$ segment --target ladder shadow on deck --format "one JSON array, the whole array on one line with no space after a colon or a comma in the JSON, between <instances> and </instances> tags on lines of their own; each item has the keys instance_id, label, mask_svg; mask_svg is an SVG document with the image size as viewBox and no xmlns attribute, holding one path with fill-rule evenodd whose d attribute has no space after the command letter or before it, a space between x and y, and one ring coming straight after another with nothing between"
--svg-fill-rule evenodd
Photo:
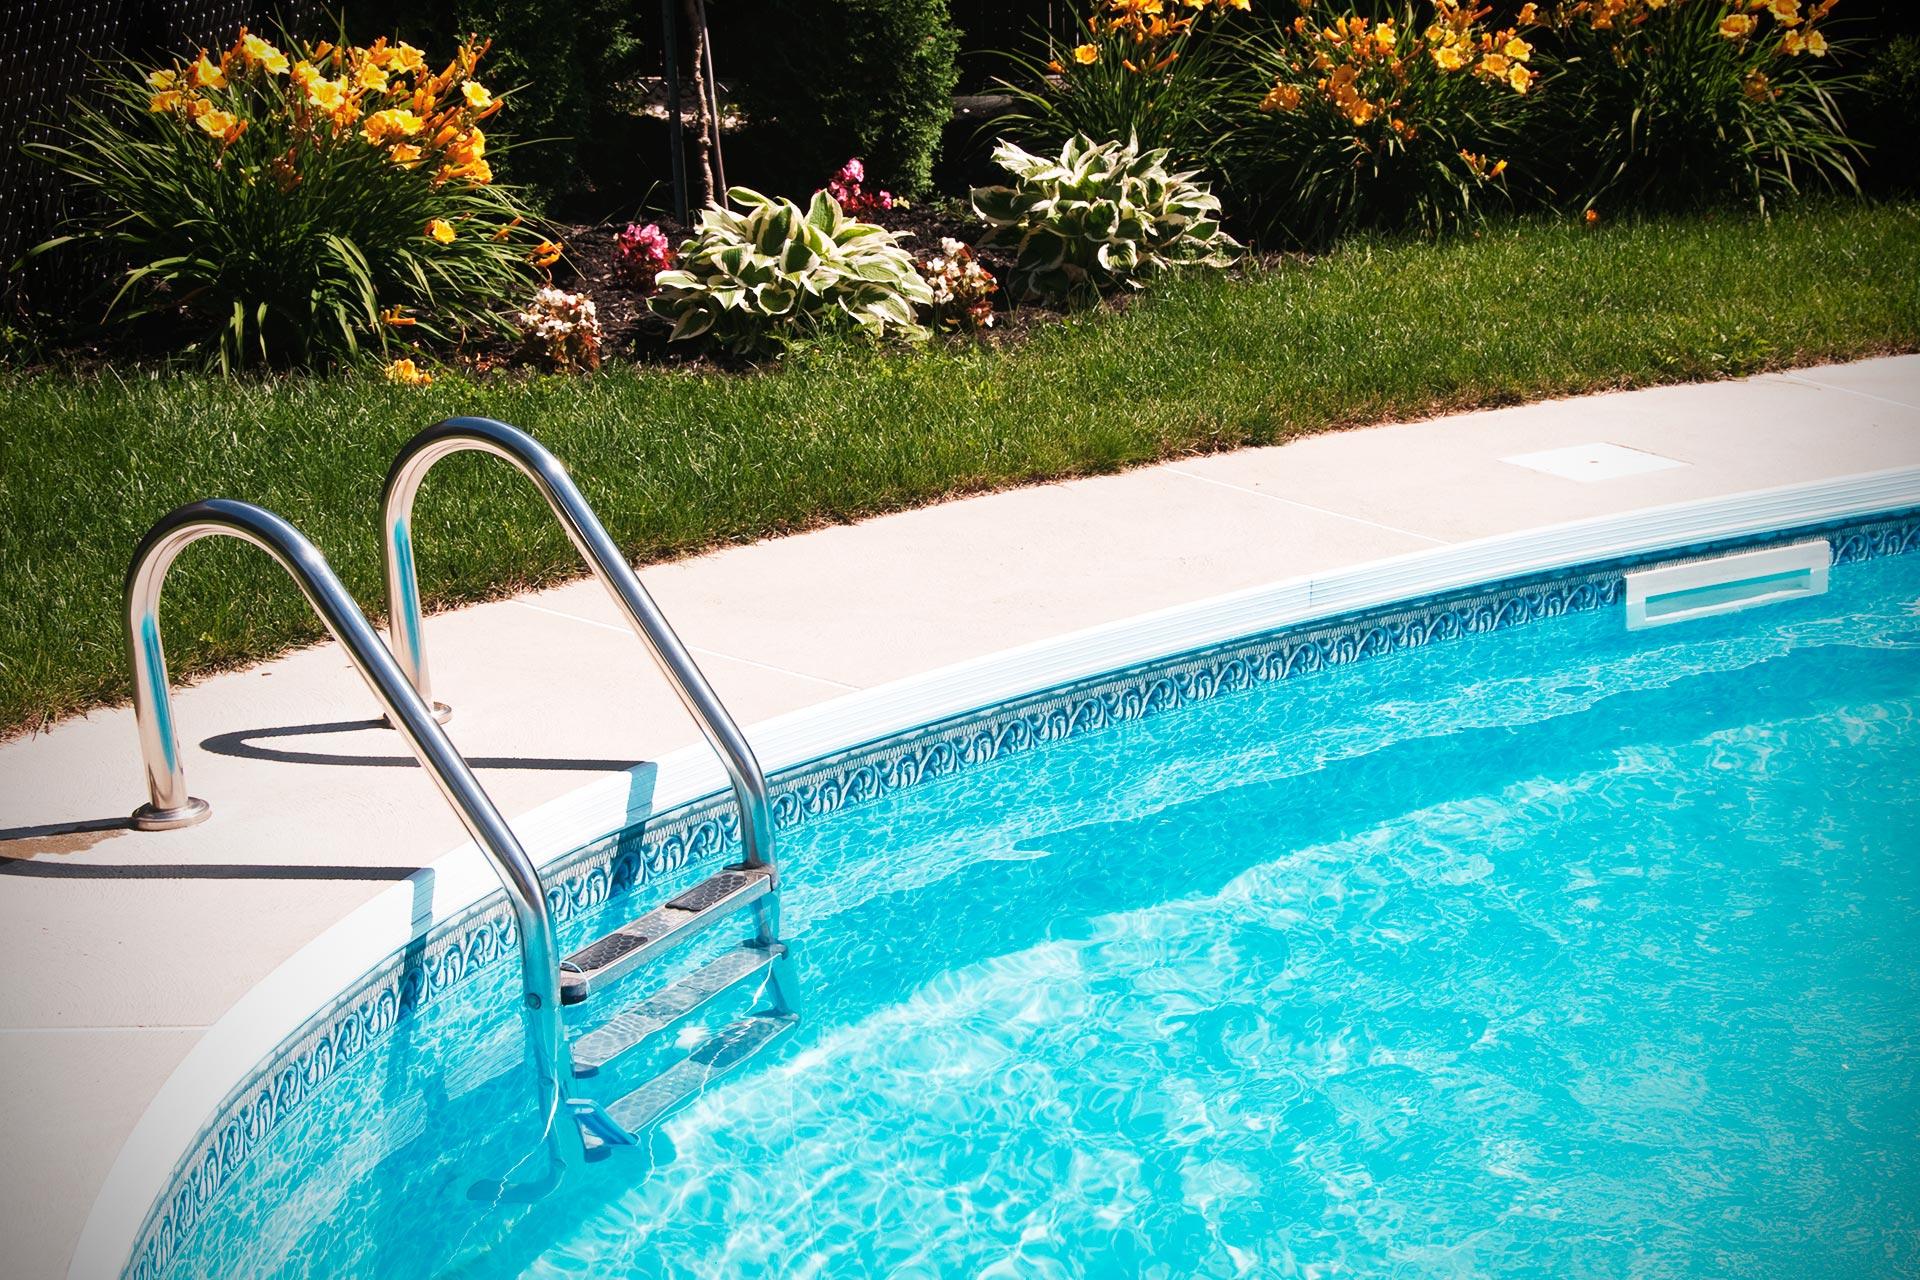
<instances>
[{"instance_id":1,"label":"ladder shadow on deck","mask_svg":"<svg viewBox=\"0 0 1920 1280\"><path fill-rule=\"evenodd\" d=\"M244 729L207 737L198 745L216 755L276 763L358 767L419 769L419 763L409 754L365 755L292 750L257 744L264 739L294 738L387 729L384 720L371 719ZM651 773L654 765L647 760L466 755L467 766L475 769L623 773L639 771Z\"/></svg>"}]
</instances>

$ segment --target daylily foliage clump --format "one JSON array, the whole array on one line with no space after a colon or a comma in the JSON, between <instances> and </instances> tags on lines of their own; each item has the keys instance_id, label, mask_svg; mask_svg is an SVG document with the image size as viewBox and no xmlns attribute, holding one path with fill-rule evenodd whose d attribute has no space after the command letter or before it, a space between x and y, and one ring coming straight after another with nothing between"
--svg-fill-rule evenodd
<instances>
[{"instance_id":1,"label":"daylily foliage clump","mask_svg":"<svg viewBox=\"0 0 1920 1280\"><path fill-rule=\"evenodd\" d=\"M244 28L230 48L155 69L128 64L110 77L100 103L76 107L60 142L35 148L88 192L90 209L75 233L59 242L105 249L124 265L106 315L123 318L171 310L190 335L191 348L224 367L256 360L279 364L324 364L352 357L365 346L383 349L402 334L451 342L473 327L510 331L493 300L520 294L532 277L530 217L512 194L495 186L484 123L503 105L476 76L488 46L469 40L437 71L417 47L381 39L363 47L325 41L284 51Z\"/></svg>"},{"instance_id":2,"label":"daylily foliage clump","mask_svg":"<svg viewBox=\"0 0 1920 1280\"><path fill-rule=\"evenodd\" d=\"M1319 243L1358 229L1415 227L1433 233L1479 214L1485 201L1505 202L1505 175L1520 141L1519 116L1538 79L1534 47L1517 26L1494 27L1488 7L1436 0L1380 19L1314 8L1245 45L1247 87L1237 128L1220 148L1223 167L1244 192L1258 226L1299 242Z\"/></svg>"},{"instance_id":3,"label":"daylily foliage clump","mask_svg":"<svg viewBox=\"0 0 1920 1280\"><path fill-rule=\"evenodd\" d=\"M1837 0L1572 0L1537 12L1549 82L1529 132L1557 195L1570 203L1680 208L1729 198L1764 209L1769 199L1814 185L1853 188L1857 147L1848 139L1835 94L1836 48L1825 31Z\"/></svg>"},{"instance_id":4,"label":"daylily foliage clump","mask_svg":"<svg viewBox=\"0 0 1920 1280\"><path fill-rule=\"evenodd\" d=\"M1093 0L1089 9L1063 38L1047 35L1042 57L1014 55L1012 61L1025 72L1024 82L1001 82L1016 98L1016 112L1005 119L1023 140L1051 150L1077 133L1103 140L1136 137L1147 147L1166 147L1176 164L1203 164L1218 141L1222 118L1220 109L1236 71L1235 31L1245 29L1252 0Z\"/></svg>"},{"instance_id":5,"label":"daylily foliage clump","mask_svg":"<svg viewBox=\"0 0 1920 1280\"><path fill-rule=\"evenodd\" d=\"M1025 77L1009 85L1018 109L1004 123L1024 144L1047 150L1075 130L1101 142L1135 137L1212 178L1236 220L1270 240L1317 246L1368 228L1439 233L1505 207L1677 206L1731 199L1763 207L1771 195L1808 184L1852 187L1855 149L1835 108L1833 66L1847 52L1831 42L1826 21L1837 0L1405 0L1363 4L1356 0L1092 0L1069 36L1046 35L1032 53L1012 55Z\"/></svg>"}]
</instances>

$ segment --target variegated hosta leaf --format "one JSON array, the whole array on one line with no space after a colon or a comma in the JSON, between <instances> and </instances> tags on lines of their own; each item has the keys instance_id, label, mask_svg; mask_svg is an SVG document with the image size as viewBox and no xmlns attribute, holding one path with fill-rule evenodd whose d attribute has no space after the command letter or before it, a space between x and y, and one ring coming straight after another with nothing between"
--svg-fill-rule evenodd
<instances>
[{"instance_id":1,"label":"variegated hosta leaf","mask_svg":"<svg viewBox=\"0 0 1920 1280\"><path fill-rule=\"evenodd\" d=\"M679 269L659 274L651 309L674 321L673 339L709 334L736 351L755 351L810 331L831 314L844 313L872 335L917 340L926 335L915 319L914 304L931 305L932 294L892 232L848 217L830 194L818 192L805 212L791 202L737 187L727 194L740 211L711 207L703 213L693 237L682 246Z\"/></svg>"},{"instance_id":2,"label":"variegated hosta leaf","mask_svg":"<svg viewBox=\"0 0 1920 1280\"><path fill-rule=\"evenodd\" d=\"M1067 289L1135 284L1134 278L1185 265L1230 266L1242 248L1221 230L1218 220L1219 201L1190 172L1168 173L1166 148L1141 151L1136 139L1098 143L1082 134L1068 140L1057 157L1038 157L1002 141L992 155L1016 179L1012 185L977 188L972 193L973 208L989 225L987 240L1018 241L1018 259L1009 285L1017 298L1058 296Z\"/></svg>"}]
</instances>

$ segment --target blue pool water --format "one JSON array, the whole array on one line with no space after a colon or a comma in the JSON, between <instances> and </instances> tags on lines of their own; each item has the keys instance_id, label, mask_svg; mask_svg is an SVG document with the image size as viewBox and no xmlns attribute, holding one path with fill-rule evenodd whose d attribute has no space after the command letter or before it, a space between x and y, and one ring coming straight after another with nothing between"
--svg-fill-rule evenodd
<instances>
[{"instance_id":1,"label":"blue pool water","mask_svg":"<svg viewBox=\"0 0 1920 1280\"><path fill-rule=\"evenodd\" d=\"M174 1275L1002 1278L1106 1277L1914 1277L1920 1266L1920 556L1836 567L1831 596L1630 635L1616 608L1403 652L1094 733L846 811L783 837L786 931L794 941L806 1017L793 1036L665 1122L650 1146L571 1174L559 1193L529 1207L474 1201L468 1190L538 1145L525 1111L510 960L413 1018L341 1074L248 1165L176 1256ZM744 991L713 1022L753 1007Z\"/></svg>"}]
</instances>

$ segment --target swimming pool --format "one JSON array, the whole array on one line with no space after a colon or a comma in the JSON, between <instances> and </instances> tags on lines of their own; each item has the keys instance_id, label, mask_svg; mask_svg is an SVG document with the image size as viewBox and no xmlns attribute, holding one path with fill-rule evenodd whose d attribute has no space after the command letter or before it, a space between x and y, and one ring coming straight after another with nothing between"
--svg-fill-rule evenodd
<instances>
[{"instance_id":1,"label":"swimming pool","mask_svg":"<svg viewBox=\"0 0 1920 1280\"><path fill-rule=\"evenodd\" d=\"M1912 1274L1920 1265L1920 1142L1911 1038L1920 1021L1920 871L1911 864L1920 817L1920 556L1920 523L1910 515L1839 529L1830 595L1648 631L1625 630L1618 565L1421 601L1222 644L1054 691L913 738L880 757L826 761L783 788L785 909L807 1016L781 1046L659 1125L650 1146L600 1160L531 1206L473 1197L540 1143L521 1106L519 1023L503 1011L515 980L497 928L414 949L389 986L348 992L246 1090L149 1219L136 1275L1074 1276ZM565 941L699 877L718 843L700 812L584 850ZM706 1020L717 1026L752 1005L745 989Z\"/></svg>"}]
</instances>

